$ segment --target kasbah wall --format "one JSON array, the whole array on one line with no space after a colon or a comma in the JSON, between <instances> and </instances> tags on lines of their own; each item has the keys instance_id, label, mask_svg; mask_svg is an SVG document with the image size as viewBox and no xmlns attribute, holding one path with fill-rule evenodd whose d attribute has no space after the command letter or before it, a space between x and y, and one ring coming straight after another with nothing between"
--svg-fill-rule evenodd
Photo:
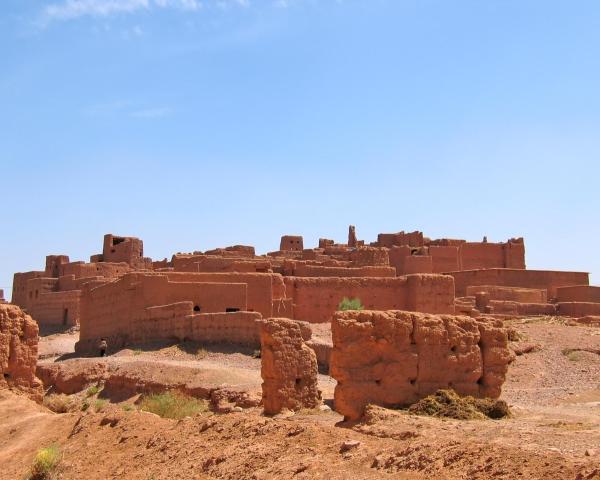
<instances>
[{"instance_id":1,"label":"kasbah wall","mask_svg":"<svg viewBox=\"0 0 600 480\"><path fill-rule=\"evenodd\" d=\"M381 233L371 244L357 239L355 226L350 226L347 244L320 238L318 248L306 248L300 235L283 235L278 251L257 256L252 246L237 245L203 252L177 253L170 259L155 261L144 256L143 243L140 239L109 234L104 235L102 253L91 256L89 262L71 262L67 255L48 255L44 270L14 274L12 303L20 306L37 321L41 328L80 326L80 349L91 348L100 338L111 337L119 346L129 342L190 337L200 323L243 321L241 312L250 312L249 328L253 333L243 341L256 342L258 331L254 319L278 317L317 323L330 323L343 297L359 298L366 309L378 311L399 310L436 314L465 314L475 317L481 314L571 312L593 315L600 311L598 288L589 286L588 274L583 272L530 271L526 269L524 240L518 237L499 243L427 238L420 232ZM486 291L476 299L477 288Z\"/></svg>"}]
</instances>

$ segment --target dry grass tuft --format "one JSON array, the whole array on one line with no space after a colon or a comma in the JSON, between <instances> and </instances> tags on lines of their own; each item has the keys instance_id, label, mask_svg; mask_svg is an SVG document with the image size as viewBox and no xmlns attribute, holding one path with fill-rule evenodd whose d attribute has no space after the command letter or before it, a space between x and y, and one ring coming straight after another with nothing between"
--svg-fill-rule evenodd
<instances>
[{"instance_id":1,"label":"dry grass tuft","mask_svg":"<svg viewBox=\"0 0 600 480\"><path fill-rule=\"evenodd\" d=\"M434 394L426 397L418 401L409 408L409 412L415 414L428 416L452 418L462 420L480 420L488 418L497 419L505 418L510 416L510 411L508 405L503 400L483 399L479 399L469 396L462 397L452 390L439 390Z\"/></svg>"}]
</instances>

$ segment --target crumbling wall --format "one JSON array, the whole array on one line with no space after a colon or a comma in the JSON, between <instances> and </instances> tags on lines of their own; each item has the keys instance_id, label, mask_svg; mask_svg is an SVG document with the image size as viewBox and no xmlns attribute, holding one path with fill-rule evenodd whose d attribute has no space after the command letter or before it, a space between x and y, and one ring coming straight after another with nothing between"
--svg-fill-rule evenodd
<instances>
[{"instance_id":1,"label":"crumbling wall","mask_svg":"<svg viewBox=\"0 0 600 480\"><path fill-rule=\"evenodd\" d=\"M216 313L229 311L243 311L247 310L246 295L247 284L241 283L221 283L194 281L185 281L185 277L178 277L180 281L170 281L166 274L132 273L126 275L119 280L94 286L94 283L85 284L82 291L80 318L80 348L86 348L87 342L104 337L133 341L144 327L139 324L139 320L148 320L147 307L167 306L183 302L190 302L191 310L183 314L176 308L173 316L178 317L193 313Z\"/></svg>"},{"instance_id":2,"label":"crumbling wall","mask_svg":"<svg viewBox=\"0 0 600 480\"><path fill-rule=\"evenodd\" d=\"M30 304L28 312L40 325L69 326L74 326L79 324L81 290L71 290L65 291L52 292L40 294L36 301Z\"/></svg>"},{"instance_id":3,"label":"crumbling wall","mask_svg":"<svg viewBox=\"0 0 600 480\"><path fill-rule=\"evenodd\" d=\"M318 389L318 372L317 359L314 351L304 343L310 338L310 329L308 325L303 325L299 322L287 319L274 318L261 322L260 338L261 342L261 367L263 403L265 413L270 415L280 413L283 409L296 410L303 408L316 408L321 402L321 395Z\"/></svg>"},{"instance_id":4,"label":"crumbling wall","mask_svg":"<svg viewBox=\"0 0 600 480\"><path fill-rule=\"evenodd\" d=\"M512 358L508 346L507 334L500 321L485 321L462 316L444 315L432 315L402 311L349 311L336 313L332 322L333 347L330 358L330 373L338 382L335 391L335 409L347 419L357 419L361 417L365 406L370 403L388 407L407 406L441 388L452 388L460 394L496 398L500 395L508 365Z\"/></svg>"},{"instance_id":5,"label":"crumbling wall","mask_svg":"<svg viewBox=\"0 0 600 480\"><path fill-rule=\"evenodd\" d=\"M283 278L280 274L270 273L239 273L235 272L227 273L203 273L165 272L170 281L179 282L204 282L227 283L242 283L246 284L247 304L246 310L260 312L264 318L268 318L273 317L273 305L275 300L280 300L286 296Z\"/></svg>"},{"instance_id":6,"label":"crumbling wall","mask_svg":"<svg viewBox=\"0 0 600 480\"><path fill-rule=\"evenodd\" d=\"M301 251L304 249L303 244L303 236L296 236L286 235L281 237L280 244L280 251Z\"/></svg>"},{"instance_id":7,"label":"crumbling wall","mask_svg":"<svg viewBox=\"0 0 600 480\"><path fill-rule=\"evenodd\" d=\"M383 266L344 267L335 267L311 265L297 263L293 268L292 275L302 277L396 277L396 271L393 267Z\"/></svg>"},{"instance_id":8,"label":"crumbling wall","mask_svg":"<svg viewBox=\"0 0 600 480\"><path fill-rule=\"evenodd\" d=\"M350 253L350 259L355 266L388 266L390 265L388 253L387 249L375 247L359 247Z\"/></svg>"},{"instance_id":9,"label":"crumbling wall","mask_svg":"<svg viewBox=\"0 0 600 480\"><path fill-rule=\"evenodd\" d=\"M152 263L151 259L143 257L143 240L133 237L124 237L107 234L104 237L102 258L100 259L104 262L112 262L117 263L122 262L126 263L135 269L142 269L151 268Z\"/></svg>"},{"instance_id":10,"label":"crumbling wall","mask_svg":"<svg viewBox=\"0 0 600 480\"><path fill-rule=\"evenodd\" d=\"M432 273L442 273L456 271L460 269L459 250L458 246L443 246L431 245L427 248L432 260Z\"/></svg>"},{"instance_id":11,"label":"crumbling wall","mask_svg":"<svg viewBox=\"0 0 600 480\"><path fill-rule=\"evenodd\" d=\"M558 302L579 302L600 303L600 287L598 286L579 285L579 286L560 287L556 289L557 293L556 297Z\"/></svg>"},{"instance_id":12,"label":"crumbling wall","mask_svg":"<svg viewBox=\"0 0 600 480\"><path fill-rule=\"evenodd\" d=\"M474 270L448 273L455 278L456 294L458 297L466 296L466 290L468 286L492 285L542 289L547 290L547 298L551 299L556 297L557 288L562 286L583 285L589 285L589 274L584 272L549 271L539 270L504 269L486 269L482 270Z\"/></svg>"},{"instance_id":13,"label":"crumbling wall","mask_svg":"<svg viewBox=\"0 0 600 480\"><path fill-rule=\"evenodd\" d=\"M600 303L588 302L561 302L557 304L558 313L561 315L575 317L596 316L600 315Z\"/></svg>"},{"instance_id":14,"label":"crumbling wall","mask_svg":"<svg viewBox=\"0 0 600 480\"><path fill-rule=\"evenodd\" d=\"M0 388L5 387L13 388L27 392L36 400L41 401L43 393L41 383L35 375L38 351L38 327L35 321L17 306L8 304L0 304Z\"/></svg>"},{"instance_id":15,"label":"crumbling wall","mask_svg":"<svg viewBox=\"0 0 600 480\"><path fill-rule=\"evenodd\" d=\"M490 300L509 301L523 303L545 303L547 300L547 293L546 289L535 289L516 287L508 287L492 285L480 285L476 286L470 286L466 287L466 296L475 296L476 293L481 292L486 292Z\"/></svg>"},{"instance_id":16,"label":"crumbling wall","mask_svg":"<svg viewBox=\"0 0 600 480\"><path fill-rule=\"evenodd\" d=\"M336 278L284 277L287 296L293 299L293 318L314 323L321 323L330 321L343 297L359 298L366 309L379 310L411 310L434 313L454 313L454 285L452 277L439 275L410 275L405 277L385 278L370 277L356 278Z\"/></svg>"}]
</instances>

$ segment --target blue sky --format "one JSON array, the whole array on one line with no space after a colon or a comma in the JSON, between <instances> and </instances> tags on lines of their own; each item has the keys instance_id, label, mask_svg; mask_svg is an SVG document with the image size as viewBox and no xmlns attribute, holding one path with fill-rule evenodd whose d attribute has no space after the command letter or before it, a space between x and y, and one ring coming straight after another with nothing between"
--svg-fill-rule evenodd
<instances>
[{"instance_id":1,"label":"blue sky","mask_svg":"<svg viewBox=\"0 0 600 480\"><path fill-rule=\"evenodd\" d=\"M254 244L260 253L276 249L281 234L303 234L307 246L314 246L320 236L345 241L348 224L356 224L359 238L374 240L378 232L421 229L429 236L499 241L515 236L525 236L528 267L591 271L594 282L600 283L599 225L600 195L600 5L597 1L505 0L222 0L3 0L0 6L0 168L3 227L0 237L0 287L10 288L13 272L42 268L46 253L63 253L82 261L100 250L104 232L144 238L146 254L159 259L178 251L202 250L233 244Z\"/></svg>"}]
</instances>

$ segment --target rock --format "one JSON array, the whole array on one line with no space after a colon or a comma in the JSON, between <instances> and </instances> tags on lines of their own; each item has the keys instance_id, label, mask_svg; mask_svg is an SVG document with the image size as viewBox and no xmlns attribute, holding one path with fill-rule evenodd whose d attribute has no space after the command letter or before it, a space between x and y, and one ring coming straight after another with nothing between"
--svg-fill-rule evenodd
<instances>
[{"instance_id":1,"label":"rock","mask_svg":"<svg viewBox=\"0 0 600 480\"><path fill-rule=\"evenodd\" d=\"M323 404L318 407L320 411L325 412L330 412L332 409L327 405Z\"/></svg>"},{"instance_id":2,"label":"rock","mask_svg":"<svg viewBox=\"0 0 600 480\"><path fill-rule=\"evenodd\" d=\"M585 456L594 456L598 455L599 451L598 449L586 449L585 454Z\"/></svg>"},{"instance_id":3,"label":"rock","mask_svg":"<svg viewBox=\"0 0 600 480\"><path fill-rule=\"evenodd\" d=\"M236 406L231 409L232 412L239 413L243 412L243 408Z\"/></svg>"},{"instance_id":4,"label":"rock","mask_svg":"<svg viewBox=\"0 0 600 480\"><path fill-rule=\"evenodd\" d=\"M6 387L25 392L36 401L41 402L43 395L42 382L35 376L38 351L38 325L31 317L23 312L18 306L10 304L0 304L0 388Z\"/></svg>"},{"instance_id":5,"label":"rock","mask_svg":"<svg viewBox=\"0 0 600 480\"><path fill-rule=\"evenodd\" d=\"M262 397L265 414L270 415L277 414L286 409L294 411L304 408L315 409L321 402L321 397L317 381L318 372L316 356L313 350L306 345L302 322L282 318L261 321L261 375L263 379L262 390Z\"/></svg>"},{"instance_id":6,"label":"rock","mask_svg":"<svg viewBox=\"0 0 600 480\"><path fill-rule=\"evenodd\" d=\"M356 440L348 440L343 442L340 448L340 453L346 452L350 450L354 449L360 446L361 442Z\"/></svg>"}]
</instances>

